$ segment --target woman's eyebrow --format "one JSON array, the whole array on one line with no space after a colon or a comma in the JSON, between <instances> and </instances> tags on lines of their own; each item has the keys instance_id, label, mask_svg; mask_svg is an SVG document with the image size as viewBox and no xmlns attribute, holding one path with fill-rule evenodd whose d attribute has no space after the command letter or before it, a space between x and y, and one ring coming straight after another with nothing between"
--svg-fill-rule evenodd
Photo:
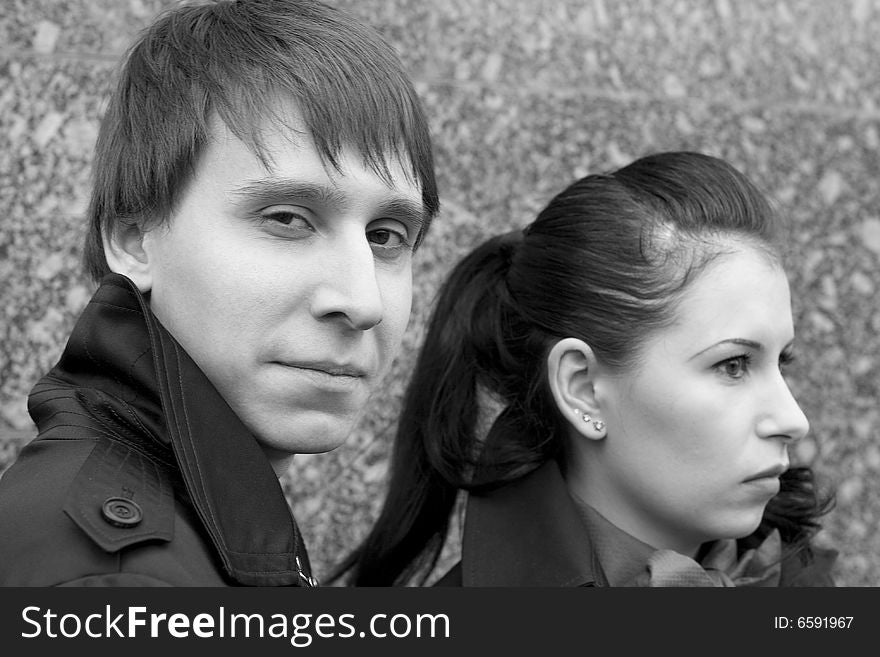
<instances>
[{"instance_id":1,"label":"woman's eyebrow","mask_svg":"<svg viewBox=\"0 0 880 657\"><path fill-rule=\"evenodd\" d=\"M703 349L695 354L687 360L692 360L713 349L726 344L732 344L748 348L754 351L759 352L764 351L764 345L756 341L743 338L728 338L715 343Z\"/></svg>"}]
</instances>

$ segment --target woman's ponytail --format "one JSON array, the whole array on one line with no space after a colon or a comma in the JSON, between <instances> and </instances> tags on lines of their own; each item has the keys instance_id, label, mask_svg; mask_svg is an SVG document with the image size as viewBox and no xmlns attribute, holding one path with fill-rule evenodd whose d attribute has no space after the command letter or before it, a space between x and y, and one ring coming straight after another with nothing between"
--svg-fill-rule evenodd
<instances>
[{"instance_id":1,"label":"woman's ponytail","mask_svg":"<svg viewBox=\"0 0 880 657\"><path fill-rule=\"evenodd\" d=\"M351 570L350 583L357 586L379 586L403 583L420 571L430 572L441 551L459 488L467 488L481 448L477 427L480 412L479 389L496 388L506 361L511 359L504 345L504 334L511 326L512 302L504 280L522 233L497 236L481 245L457 264L439 291L413 373L405 393L392 453L389 489L381 514L369 535L341 567L339 573Z\"/></svg>"}]
</instances>

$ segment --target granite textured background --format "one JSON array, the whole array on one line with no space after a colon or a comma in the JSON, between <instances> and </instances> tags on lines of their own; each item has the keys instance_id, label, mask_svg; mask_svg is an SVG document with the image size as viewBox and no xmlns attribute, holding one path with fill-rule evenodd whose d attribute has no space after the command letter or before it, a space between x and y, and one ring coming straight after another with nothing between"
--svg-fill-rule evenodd
<instances>
[{"instance_id":1,"label":"granite textured background","mask_svg":"<svg viewBox=\"0 0 880 657\"><path fill-rule=\"evenodd\" d=\"M330 454L299 458L284 482L308 539L319 577L365 533L383 498L389 441L399 399L438 283L458 257L486 236L528 223L547 200L576 177L614 167L655 150L695 149L724 157L757 181L784 208L793 226L790 264L799 354L791 375L792 385L812 424L811 437L798 444L796 456L837 488L838 502L819 538L842 552L836 579L843 586L880 586L880 376L880 189L878 185L880 136L880 0L730 0L341 0L337 3L380 29L401 53L432 118L443 210L417 259L413 317L401 356L359 429L345 446ZM112 73L131 37L171 0L5 0L0 7L0 472L33 434L25 403L30 386L56 361L72 324L93 290L79 270L78 259L92 148ZM454 559L454 540L446 553Z\"/></svg>"}]
</instances>

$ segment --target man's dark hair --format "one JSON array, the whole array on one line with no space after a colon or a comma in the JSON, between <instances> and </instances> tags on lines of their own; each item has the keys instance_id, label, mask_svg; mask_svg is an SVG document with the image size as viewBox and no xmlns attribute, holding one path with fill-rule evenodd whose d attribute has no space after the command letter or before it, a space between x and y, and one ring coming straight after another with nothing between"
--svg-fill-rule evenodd
<instances>
[{"instance_id":1,"label":"man's dark hair","mask_svg":"<svg viewBox=\"0 0 880 657\"><path fill-rule=\"evenodd\" d=\"M148 229L168 221L188 184L208 140L212 121L220 120L265 163L272 159L263 146L261 130L268 124L290 129L292 137L309 138L326 165L338 168L338 156L343 148L352 147L381 178L389 180L389 158L399 161L421 189L426 220L419 242L439 206L428 125L421 103L393 48L377 33L344 12L312 0L223 0L174 7L147 28L129 51L101 125L93 165L93 185L84 255L85 270L97 281L109 272L101 238L128 224ZM301 122L299 127L289 125L291 108Z\"/></svg>"}]
</instances>

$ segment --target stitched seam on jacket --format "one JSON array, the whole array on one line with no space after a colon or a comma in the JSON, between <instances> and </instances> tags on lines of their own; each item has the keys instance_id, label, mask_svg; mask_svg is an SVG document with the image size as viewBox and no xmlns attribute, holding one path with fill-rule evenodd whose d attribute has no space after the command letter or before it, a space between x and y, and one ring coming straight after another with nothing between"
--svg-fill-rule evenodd
<instances>
[{"instance_id":1,"label":"stitched seam on jacket","mask_svg":"<svg viewBox=\"0 0 880 657\"><path fill-rule=\"evenodd\" d=\"M220 530L219 526L210 503L207 503L207 495L203 483L203 474L198 459L196 451L193 446L191 427L186 408L183 383L181 376L181 361L178 348L176 344L172 344L177 367L177 380L179 396L181 403L186 431L186 439L192 454L192 460L198 473L199 479L199 484L203 498L206 502L207 511L213 524L219 542L222 544L224 551L229 552L226 545L225 538Z\"/></svg>"}]
</instances>

